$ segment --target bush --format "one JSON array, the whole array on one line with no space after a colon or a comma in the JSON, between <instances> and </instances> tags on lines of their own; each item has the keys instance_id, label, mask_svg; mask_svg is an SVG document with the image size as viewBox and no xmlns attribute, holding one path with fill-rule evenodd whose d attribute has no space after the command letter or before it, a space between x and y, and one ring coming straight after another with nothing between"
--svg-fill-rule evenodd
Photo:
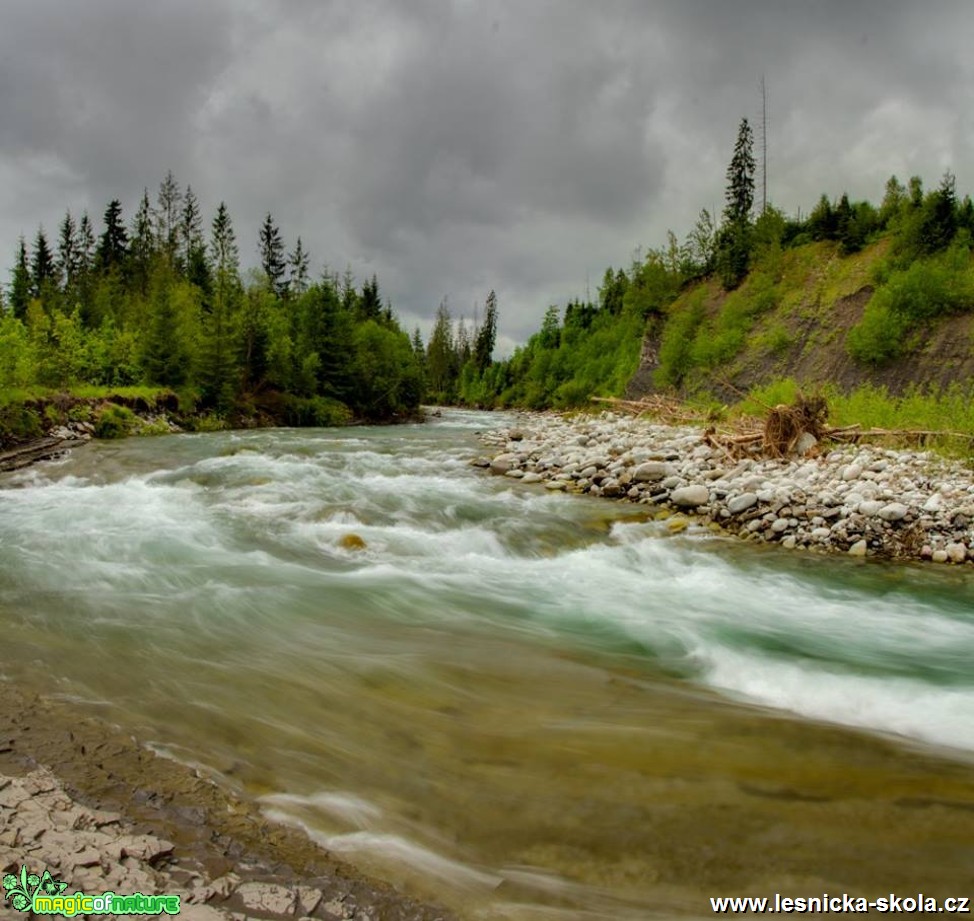
<instances>
[{"instance_id":1,"label":"bush","mask_svg":"<svg viewBox=\"0 0 974 921\"><path fill-rule=\"evenodd\" d=\"M663 331L659 354L659 367L654 374L658 386L679 386L687 372L692 368L694 363L693 346L695 337L704 317L704 302L705 290L701 289L692 296L684 307L673 312L667 321Z\"/></svg>"},{"instance_id":2,"label":"bush","mask_svg":"<svg viewBox=\"0 0 974 921\"><path fill-rule=\"evenodd\" d=\"M891 273L885 287L877 292L883 304L892 312L899 314L911 321L918 322L971 306L974 301L974 286L970 268L970 261L966 250L956 247L941 256L930 259L914 262L904 270Z\"/></svg>"},{"instance_id":3,"label":"bush","mask_svg":"<svg viewBox=\"0 0 974 921\"><path fill-rule=\"evenodd\" d=\"M902 314L893 312L883 298L874 295L866 307L862 320L848 332L846 343L846 348L850 356L857 361L865 364L880 365L899 357L910 349L909 334L910 320Z\"/></svg>"},{"instance_id":4,"label":"bush","mask_svg":"<svg viewBox=\"0 0 974 921\"><path fill-rule=\"evenodd\" d=\"M324 397L310 397L306 398L292 397L285 403L285 414L286 420L289 425L301 427L332 427L348 425L352 421L353 415L350 409L344 404L336 400Z\"/></svg>"},{"instance_id":5,"label":"bush","mask_svg":"<svg viewBox=\"0 0 974 921\"><path fill-rule=\"evenodd\" d=\"M10 403L0 406L0 442L20 442L40 437L42 433L42 426L40 414L34 409L29 407L22 403Z\"/></svg>"},{"instance_id":6,"label":"bush","mask_svg":"<svg viewBox=\"0 0 974 921\"><path fill-rule=\"evenodd\" d=\"M113 439L125 437L131 433L137 421L134 413L126 407L115 404L105 404L96 413L94 425L94 434L96 438L105 439Z\"/></svg>"}]
</instances>

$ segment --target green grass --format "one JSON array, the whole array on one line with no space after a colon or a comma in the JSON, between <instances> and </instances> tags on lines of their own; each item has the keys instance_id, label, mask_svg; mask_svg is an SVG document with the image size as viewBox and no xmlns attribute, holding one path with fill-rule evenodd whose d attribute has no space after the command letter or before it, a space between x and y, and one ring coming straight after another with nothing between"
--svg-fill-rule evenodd
<instances>
[{"instance_id":1,"label":"green grass","mask_svg":"<svg viewBox=\"0 0 974 921\"><path fill-rule=\"evenodd\" d=\"M898 431L955 433L974 436L974 383L966 385L954 384L944 389L929 389L913 388L901 396L892 396L885 388L865 384L848 393L841 393L832 386L820 389L829 406L828 424L835 427L857 425L864 429L884 429ZM753 389L746 398L731 408L731 416L764 417L768 408L779 404L792 405L802 390L793 378L783 378ZM923 446L949 456L971 458L974 446L968 439L945 437L923 439ZM905 437L900 444L915 446L917 441Z\"/></svg>"},{"instance_id":2,"label":"green grass","mask_svg":"<svg viewBox=\"0 0 974 921\"><path fill-rule=\"evenodd\" d=\"M164 387L136 386L122 386L112 387L89 385L79 385L66 389L61 389L37 386L26 388L12 388L0 390L0 406L31 401L49 399L62 395L72 396L81 399L109 399L114 396L129 399L142 399L151 405L155 404L160 397L170 395L172 391Z\"/></svg>"}]
</instances>

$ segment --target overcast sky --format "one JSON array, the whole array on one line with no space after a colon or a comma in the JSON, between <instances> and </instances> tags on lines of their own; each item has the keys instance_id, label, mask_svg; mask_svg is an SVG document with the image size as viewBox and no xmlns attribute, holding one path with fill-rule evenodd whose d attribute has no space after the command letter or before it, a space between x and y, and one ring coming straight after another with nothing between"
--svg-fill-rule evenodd
<instances>
[{"instance_id":1,"label":"overcast sky","mask_svg":"<svg viewBox=\"0 0 974 921\"><path fill-rule=\"evenodd\" d=\"M662 246L668 227L684 238L701 207L722 208L725 173L741 117L760 118L760 75L765 74L769 107L769 199L790 213L810 208L822 192L880 201L887 176L919 174L933 187L948 166L957 174L959 193L974 192L974 3L884 0L509 0L0 0L0 265L11 266L17 239L43 224L52 241L64 210L89 211L99 232L106 202L120 197L128 221L145 186L153 197L167 169L199 194L208 221L221 198L228 203L245 263L255 264L258 222L272 211L290 248L301 234L316 269L352 267L360 279L374 272L405 326L427 329L440 300L447 295L453 316L467 315L496 288L500 313L500 352L536 330L546 306L596 290L606 265L628 265L636 248Z\"/></svg>"}]
</instances>

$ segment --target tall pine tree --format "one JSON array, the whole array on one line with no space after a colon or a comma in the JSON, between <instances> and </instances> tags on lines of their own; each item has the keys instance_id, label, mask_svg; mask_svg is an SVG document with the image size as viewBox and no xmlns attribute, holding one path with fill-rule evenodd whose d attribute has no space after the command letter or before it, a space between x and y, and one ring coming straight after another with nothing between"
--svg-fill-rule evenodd
<instances>
[{"instance_id":1,"label":"tall pine tree","mask_svg":"<svg viewBox=\"0 0 974 921\"><path fill-rule=\"evenodd\" d=\"M727 173L728 184L725 195L724 222L719 235L718 246L718 264L725 287L729 289L735 287L742 281L748 270L752 244L751 221L754 198L754 185L755 163L753 152L753 133L746 118L741 121L733 155Z\"/></svg>"},{"instance_id":2,"label":"tall pine tree","mask_svg":"<svg viewBox=\"0 0 974 921\"><path fill-rule=\"evenodd\" d=\"M19 240L15 265L12 271L12 278L9 295L10 306L14 316L22 321L26 319L31 297L32 281L26 244L22 235Z\"/></svg>"},{"instance_id":3,"label":"tall pine tree","mask_svg":"<svg viewBox=\"0 0 974 921\"><path fill-rule=\"evenodd\" d=\"M268 213L260 228L259 235L259 251L262 269L266 275L272 291L279 296L283 296L286 288L285 272L286 268L284 246L280 231L273 220L272 215Z\"/></svg>"},{"instance_id":4,"label":"tall pine tree","mask_svg":"<svg viewBox=\"0 0 974 921\"><path fill-rule=\"evenodd\" d=\"M143 297L147 296L152 266L152 261L155 250L155 238L153 226L153 214L147 189L144 189L132 226L130 257L131 273L134 284Z\"/></svg>"},{"instance_id":5,"label":"tall pine tree","mask_svg":"<svg viewBox=\"0 0 974 921\"><path fill-rule=\"evenodd\" d=\"M288 287L291 294L299 296L307 291L309 282L309 268L310 258L308 253L303 247L301 237L298 236L294 250L288 255L288 264L289 272Z\"/></svg>"},{"instance_id":6,"label":"tall pine tree","mask_svg":"<svg viewBox=\"0 0 974 921\"><path fill-rule=\"evenodd\" d=\"M100 270L106 273L114 268L122 269L128 254L128 235L123 222L121 202L117 199L113 199L107 207L104 216L105 229L99 240L96 258Z\"/></svg>"},{"instance_id":7,"label":"tall pine tree","mask_svg":"<svg viewBox=\"0 0 974 921\"><path fill-rule=\"evenodd\" d=\"M36 235L32 252L31 275L33 296L39 298L44 294L46 288L55 280L55 261L43 229L39 227Z\"/></svg>"},{"instance_id":8,"label":"tall pine tree","mask_svg":"<svg viewBox=\"0 0 974 921\"><path fill-rule=\"evenodd\" d=\"M65 293L70 296L73 292L76 280L78 268L77 239L77 229L76 224L69 210L59 226L56 263L56 270Z\"/></svg>"},{"instance_id":9,"label":"tall pine tree","mask_svg":"<svg viewBox=\"0 0 974 921\"><path fill-rule=\"evenodd\" d=\"M157 196L157 205L155 214L157 246L170 267L179 267L178 253L180 230L180 216L182 201L182 193L170 169L161 183Z\"/></svg>"},{"instance_id":10,"label":"tall pine tree","mask_svg":"<svg viewBox=\"0 0 974 921\"><path fill-rule=\"evenodd\" d=\"M474 349L474 359L478 372L482 375L491 363L493 350L496 342L497 320L497 305L495 292L491 289L486 301L484 319L476 334Z\"/></svg>"}]
</instances>

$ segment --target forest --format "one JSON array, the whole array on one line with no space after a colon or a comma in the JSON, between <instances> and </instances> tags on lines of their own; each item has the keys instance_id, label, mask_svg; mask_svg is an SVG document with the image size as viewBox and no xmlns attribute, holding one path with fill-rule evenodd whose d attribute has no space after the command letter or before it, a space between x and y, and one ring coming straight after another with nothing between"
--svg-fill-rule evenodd
<instances>
[{"instance_id":1,"label":"forest","mask_svg":"<svg viewBox=\"0 0 974 921\"><path fill-rule=\"evenodd\" d=\"M619 395L637 369L644 333L654 329L661 340L655 387L681 391L696 377L727 364L742 350L758 318L789 298L789 253L809 251L814 259L845 258L882 239L890 245L871 270L875 291L844 345L855 362L877 367L909 353L912 333L924 322L974 306L974 270L971 265L974 207L969 196L959 201L950 171L931 192L916 175L904 185L893 175L880 205L823 195L810 213L789 217L766 201L756 207L753 132L743 119L729 165L722 215L704 210L683 242L670 230L665 247L636 252L628 268L606 268L596 298L548 307L541 328L502 362L493 360L499 310L495 291L488 293L480 322L455 321L444 298L426 343L417 329L407 334L373 276L359 285L350 270L311 277L311 258L299 236L290 250L270 213L256 233L260 267L243 273L237 235L224 202L205 228L197 195L167 173L153 202L146 190L129 221L118 198L107 204L98 232L87 214L65 214L53 243L40 227L29 245L21 238L0 311L0 392L4 403L44 392L101 392L99 388L164 388L178 396L181 411L209 424L325 425L413 418L422 402L482 407L570 408L585 405L592 395ZM718 316L705 317L706 284L728 294ZM770 347L787 346L787 331L770 331Z\"/></svg>"},{"instance_id":2,"label":"forest","mask_svg":"<svg viewBox=\"0 0 974 921\"><path fill-rule=\"evenodd\" d=\"M289 251L271 214L267 215L257 234L260 269L241 272L240 246L228 207L222 202L205 230L197 195L189 185L183 190L170 172L160 184L154 203L146 189L130 222L118 198L107 204L99 233L87 214L65 214L53 243L39 227L30 246L21 238L0 313L0 392L6 401L52 392L96 392L131 388L165 389L177 395L181 412L212 423L327 425L357 420L386 421L413 417L427 390L426 367L435 375L474 380L490 362L496 334L496 298L489 294L483 323L466 343L449 336L450 354L443 354L441 338L432 337L428 356L417 329L411 338L400 325L375 276L358 286L351 271L310 276L311 257L299 236Z\"/></svg>"},{"instance_id":3,"label":"forest","mask_svg":"<svg viewBox=\"0 0 974 921\"><path fill-rule=\"evenodd\" d=\"M945 171L937 187L925 192L922 179L913 175L905 185L891 175L879 206L842 195L834 200L823 194L810 212L789 217L769 202L755 203L755 163L752 131L746 119L741 122L726 177L725 206L720 216L704 210L683 242L670 230L665 246L636 254L627 268L606 268L596 299L549 307L540 330L507 360L494 366L475 397L483 405L568 408L584 405L592 395L619 396L638 368L643 337L648 331L659 343L658 365L649 386L686 397L708 388L715 374L725 372L750 344L773 359L793 347L794 332L777 319L804 320L826 330L831 325L829 292L813 290L822 276L852 272L863 249L875 251L860 287L872 291L863 314L842 342L827 345L842 350L868 374L907 357L921 343L923 332L943 318L974 310L974 266L970 257L974 238L974 206L969 196L958 199L954 174Z\"/></svg>"}]
</instances>

